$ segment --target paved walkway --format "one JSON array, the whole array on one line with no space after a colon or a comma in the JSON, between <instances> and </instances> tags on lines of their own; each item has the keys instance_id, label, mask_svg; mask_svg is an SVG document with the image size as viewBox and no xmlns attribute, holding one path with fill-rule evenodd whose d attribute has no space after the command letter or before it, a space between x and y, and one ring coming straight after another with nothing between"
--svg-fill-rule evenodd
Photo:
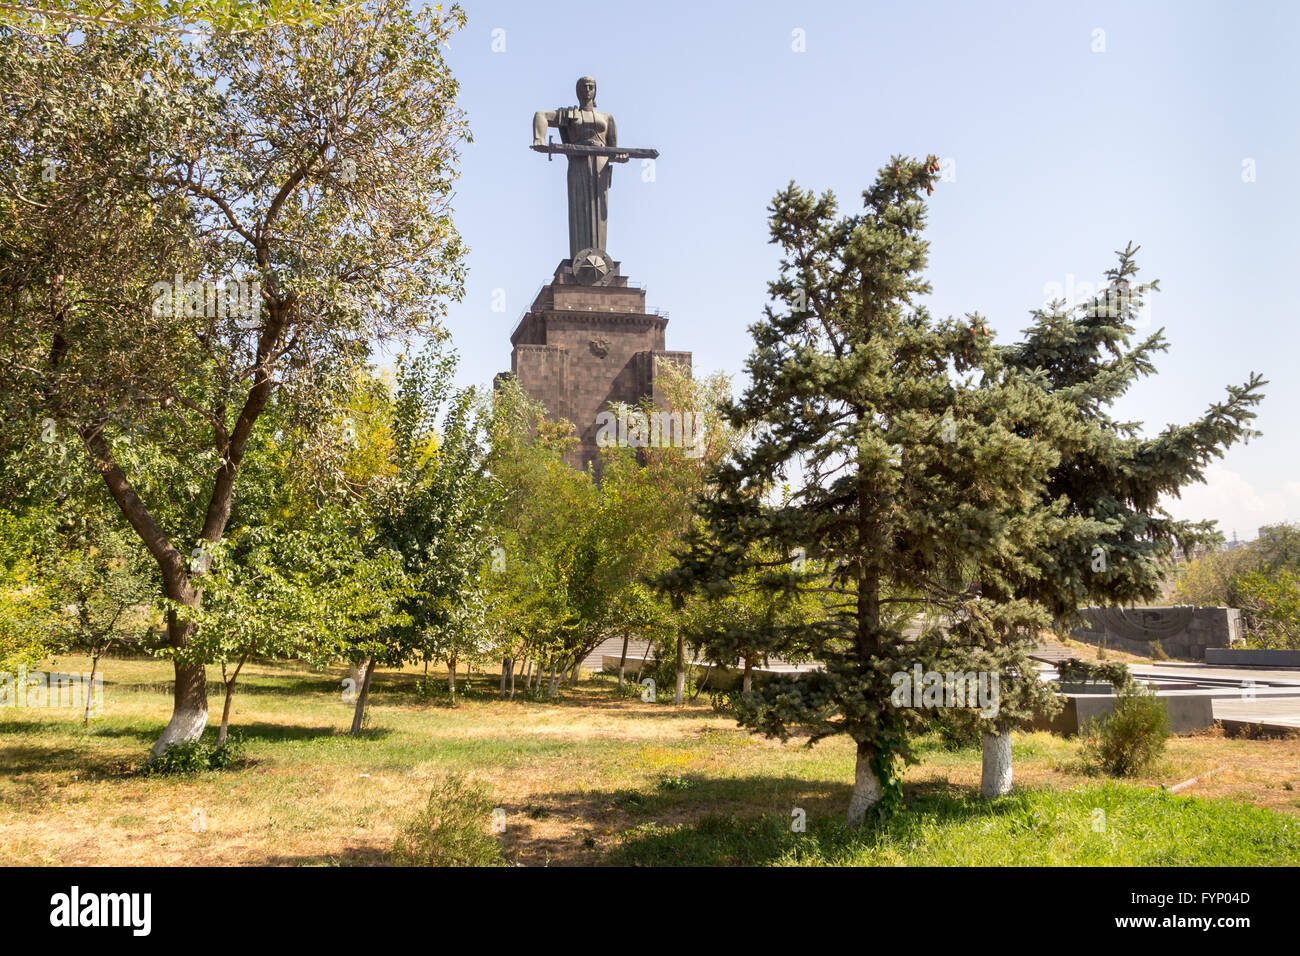
<instances>
[{"instance_id":1,"label":"paved walkway","mask_svg":"<svg viewBox=\"0 0 1300 956\"><path fill-rule=\"evenodd\" d=\"M1253 725L1273 730L1282 729L1300 730L1300 696L1292 697L1266 697L1248 701L1225 699L1216 699L1213 703L1214 717L1230 729Z\"/></svg>"},{"instance_id":2,"label":"paved walkway","mask_svg":"<svg viewBox=\"0 0 1300 956\"><path fill-rule=\"evenodd\" d=\"M1231 728L1257 724L1267 730L1300 730L1300 668L1230 667L1178 661L1129 664L1133 674L1146 679L1191 684L1196 686L1167 690L1171 694L1213 694L1213 717ZM1078 656L1077 652L1057 645L1043 644L1031 656L1042 663L1045 678L1054 678L1054 666L1064 660ZM582 662L585 669L601 671L603 656L618 657L622 650L622 638L604 641ZM630 672L639 668L648 646L646 642L632 640L628 644L627 663ZM793 665L774 659L767 670L792 672L808 669L816 665Z\"/></svg>"},{"instance_id":3,"label":"paved walkway","mask_svg":"<svg viewBox=\"0 0 1300 956\"><path fill-rule=\"evenodd\" d=\"M617 658L622 652L622 638L612 638L601 643L583 661L582 666L586 669L598 671L602 670L602 657L607 656ZM629 640L627 654L627 669L634 672L640 666L649 646L645 641ZM769 666L762 668L769 672L797 672L817 668L816 664L791 664L772 656ZM655 659L652 647L647 660L647 665ZM696 666L705 666L705 662L699 661Z\"/></svg>"}]
</instances>

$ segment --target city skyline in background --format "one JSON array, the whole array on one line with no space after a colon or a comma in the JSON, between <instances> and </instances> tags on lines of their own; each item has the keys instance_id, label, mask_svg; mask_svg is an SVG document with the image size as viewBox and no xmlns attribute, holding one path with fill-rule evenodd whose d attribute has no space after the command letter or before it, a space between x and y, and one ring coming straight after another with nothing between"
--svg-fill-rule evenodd
<instances>
[{"instance_id":1,"label":"city skyline in background","mask_svg":"<svg viewBox=\"0 0 1300 956\"><path fill-rule=\"evenodd\" d=\"M1289 272L1300 250L1293 224L1300 216L1294 170L1300 168L1300 109L1291 96L1300 59L1300 19L1282 8L1196 4L1072 4L1045 9L1011 4L977 11L960 5L749 4L743 14L678 3L601 10L588 26L523 3L466 3L469 23L447 52L475 138L464 150L454 213L470 250L465 298L451 306L446 324L461 358L460 383L486 385L509 365L509 335L567 250L564 163L530 152L532 112L574 104L577 77L596 77L598 107L617 119L620 145L660 150L652 170L636 161L614 168L607 249L631 281L646 287L648 305L669 312L668 348L694 352L696 374L724 371L741 390L751 342L747 328L761 313L780 256L768 242L766 204L791 178L804 188L835 191L843 214L855 213L876 171L895 154L939 156L946 173L929 204L931 311L938 317L980 312L1003 343L1015 340L1047 298L1097 286L1126 242L1141 245L1139 279L1160 279L1143 332L1164 326L1171 348L1156 358L1159 374L1139 384L1118 406L1119 417L1146 423L1148 433L1193 419L1256 370L1270 380L1256 425L1264 435L1207 467L1206 480L1167 505L1177 518L1218 520L1226 538L1252 539L1261 524L1300 520L1300 439L1290 421L1300 388L1287 374L1300 344Z\"/></svg>"}]
</instances>

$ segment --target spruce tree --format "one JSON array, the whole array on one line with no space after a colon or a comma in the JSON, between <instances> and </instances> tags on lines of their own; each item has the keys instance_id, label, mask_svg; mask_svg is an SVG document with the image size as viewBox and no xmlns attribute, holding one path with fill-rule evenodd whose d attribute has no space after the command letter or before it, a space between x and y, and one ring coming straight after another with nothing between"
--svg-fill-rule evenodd
<instances>
[{"instance_id":1,"label":"spruce tree","mask_svg":"<svg viewBox=\"0 0 1300 956\"><path fill-rule=\"evenodd\" d=\"M751 385L724 410L730 425L755 436L716 468L675 567L659 583L679 595L727 593L732 581L758 580L774 592L816 594L826 613L787 630L788 641L809 647L822 669L767 683L742 697L741 722L771 736L808 735L810 743L842 733L856 742L856 772L847 818L856 826L873 806L897 803L899 762L914 759L909 738L921 722L918 710L893 704L894 679L920 661L940 662L952 620L982 618L1003 630L1031 627L1039 611L1026 602L979 602L957 581L977 567L989 589L1010 591L1008 583L1032 572L1035 549L1061 519L1059 506L1045 504L1047 475L1059 462L1056 439L1039 435L1043 421L1067 427L1066 409L1039 383L1006 367L979 315L937 321L915 300L930 290L922 275L927 257L924 199L938 176L938 160L893 159L863 196L864 210L840 217L832 194L817 196L792 184L776 196L769 210L772 241L783 249L779 278L768 286L773 303L751 330L756 345L747 363ZM918 612L929 612L929 623L916 638L904 633ZM753 639L772 647L772 623ZM777 500L771 491L789 483L789 497Z\"/></svg>"},{"instance_id":2,"label":"spruce tree","mask_svg":"<svg viewBox=\"0 0 1300 956\"><path fill-rule=\"evenodd\" d=\"M1158 289L1158 281L1137 282L1136 248L1130 242L1107 275L1106 289L1089 301L1072 307L1059 300L1033 313L1034 320L1022 341L1001 351L1007 367L1032 375L1069 406L1077 427L1062 429L1046 421L1033 434L1055 442L1060 458L1042 492L1043 503L1058 502L1065 507L1059 533L1047 539L1034 567L993 598L1029 601L1061 626L1067 626L1081 605L1090 603L1120 605L1159 597L1175 544L1187 552L1215 534L1211 523L1174 520L1159 503L1164 496L1178 496L1183 488L1203 479L1204 467L1236 442L1256 434L1249 426L1266 382L1255 373L1242 385L1228 386L1226 400L1211 406L1200 418L1180 427L1171 425L1153 437L1144 437L1142 423L1115 420L1110 410L1138 379L1156 372L1152 356L1168 348L1162 328L1130 347L1146 297ZM1003 693L1003 706L995 718L984 721L984 796L1006 794L1011 784L1010 730L1042 706L1041 684L1034 680L1021 687L1028 698L1020 708ZM1037 642L1032 633L1005 631L973 641L976 647L998 657L1002 668L1032 675L1028 656Z\"/></svg>"}]
</instances>

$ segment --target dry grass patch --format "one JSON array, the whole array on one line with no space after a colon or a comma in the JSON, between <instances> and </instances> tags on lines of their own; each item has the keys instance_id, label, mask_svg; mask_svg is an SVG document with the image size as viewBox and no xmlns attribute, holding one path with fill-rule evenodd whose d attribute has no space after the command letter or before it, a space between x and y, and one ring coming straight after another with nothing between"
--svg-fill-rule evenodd
<instances>
[{"instance_id":1,"label":"dry grass patch","mask_svg":"<svg viewBox=\"0 0 1300 956\"><path fill-rule=\"evenodd\" d=\"M531 865L593 864L645 829L691 823L712 814L786 817L798 806L812 819L838 819L847 800L854 753L848 740L827 740L814 748L751 737L701 701L680 708L617 695L609 678L588 678L557 701L497 700L495 676L475 676L468 696L455 707L417 699L418 669L379 675L367 732L357 740L346 735L352 708L341 696L341 672L268 665L248 667L235 697L232 727L244 733L248 767L181 778L142 777L132 772L170 712L166 662L109 660L105 666L105 715L83 732L79 712L0 709L0 850L10 862L44 864L256 864L311 865L381 864L400 827L427 801L431 786L450 772L483 782L507 819L502 845L510 861ZM1175 783L1225 764L1229 769L1190 789L1195 796L1221 797L1300 814L1295 785L1300 782L1300 740L1239 740L1213 734L1171 740L1165 764L1145 784ZM1021 787L1068 788L1089 780L1070 769L1078 744L1042 733L1016 739L1016 780ZM922 765L908 769L903 780L912 795L938 788L967 793L978 786L979 752L951 752L926 744ZM69 658L58 665L65 670L87 669Z\"/></svg>"}]
</instances>

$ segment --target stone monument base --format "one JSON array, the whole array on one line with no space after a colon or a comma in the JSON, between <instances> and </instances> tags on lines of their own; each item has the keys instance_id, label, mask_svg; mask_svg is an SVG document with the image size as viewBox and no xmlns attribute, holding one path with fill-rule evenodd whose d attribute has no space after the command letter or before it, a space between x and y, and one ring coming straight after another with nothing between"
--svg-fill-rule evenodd
<instances>
[{"instance_id":1,"label":"stone monument base","mask_svg":"<svg viewBox=\"0 0 1300 956\"><path fill-rule=\"evenodd\" d=\"M599 416L615 402L636 405L648 397L660 408L667 408L667 399L656 386L665 360L690 371L691 353L665 350L667 315L646 309L644 289L629 285L616 262L597 251L594 269L592 256L579 256L576 271L573 260L561 260L551 281L541 289L512 335L511 371L525 392L544 405L550 419L564 419L573 424L579 442L565 458L571 466L599 474Z\"/></svg>"}]
</instances>

